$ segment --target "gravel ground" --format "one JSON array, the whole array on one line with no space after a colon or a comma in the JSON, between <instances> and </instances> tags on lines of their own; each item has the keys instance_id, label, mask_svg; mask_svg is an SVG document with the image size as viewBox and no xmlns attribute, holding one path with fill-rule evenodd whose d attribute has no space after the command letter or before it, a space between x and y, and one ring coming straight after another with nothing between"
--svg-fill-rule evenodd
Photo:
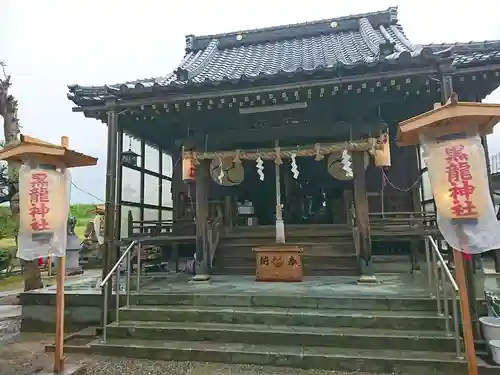
<instances>
[{"instance_id":1,"label":"gravel ground","mask_svg":"<svg viewBox=\"0 0 500 375\"><path fill-rule=\"evenodd\" d=\"M172 362L124 359L120 358L93 358L94 363L88 367L87 375L120 375L124 374L151 375L200 375L383 375L358 372L354 373L342 372L338 372L330 370L305 370L288 368L265 366L243 365L230 365L211 363L187 362Z\"/></svg>"}]
</instances>

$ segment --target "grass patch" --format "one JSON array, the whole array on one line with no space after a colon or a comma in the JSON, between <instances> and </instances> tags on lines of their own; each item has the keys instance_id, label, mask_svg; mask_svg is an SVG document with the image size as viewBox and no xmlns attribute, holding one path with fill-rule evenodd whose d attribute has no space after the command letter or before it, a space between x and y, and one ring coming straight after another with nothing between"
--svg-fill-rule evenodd
<instances>
[{"instance_id":1,"label":"grass patch","mask_svg":"<svg viewBox=\"0 0 500 375\"><path fill-rule=\"evenodd\" d=\"M1 238L0 241L0 248L7 249L14 249L16 246L15 240L12 236L11 238ZM84 234L87 222L83 223L85 224L79 224L79 226L75 227L75 233L79 239L83 240L84 238Z\"/></svg>"},{"instance_id":2,"label":"grass patch","mask_svg":"<svg viewBox=\"0 0 500 375\"><path fill-rule=\"evenodd\" d=\"M4 278L0 278L0 291L14 290L19 289L24 289L24 279L23 275L14 275ZM45 288L50 285L54 285L55 281L55 276L42 275L42 281Z\"/></svg>"},{"instance_id":3,"label":"grass patch","mask_svg":"<svg viewBox=\"0 0 500 375\"><path fill-rule=\"evenodd\" d=\"M17 289L17 287L22 288L24 284L24 279L23 275L14 275L4 278L0 278L0 291L10 290L13 289Z\"/></svg>"},{"instance_id":4,"label":"grass patch","mask_svg":"<svg viewBox=\"0 0 500 375\"><path fill-rule=\"evenodd\" d=\"M0 248L7 249L12 249L16 247L15 240L13 237L11 238L4 238L0 239Z\"/></svg>"}]
</instances>

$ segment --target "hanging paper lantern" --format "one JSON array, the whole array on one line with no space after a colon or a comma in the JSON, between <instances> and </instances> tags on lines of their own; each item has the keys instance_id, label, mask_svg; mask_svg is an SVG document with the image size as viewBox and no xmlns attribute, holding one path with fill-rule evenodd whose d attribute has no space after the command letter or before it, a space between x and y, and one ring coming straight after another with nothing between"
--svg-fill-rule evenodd
<instances>
[{"instance_id":1,"label":"hanging paper lantern","mask_svg":"<svg viewBox=\"0 0 500 375\"><path fill-rule=\"evenodd\" d=\"M188 183L190 182L194 182L196 177L196 169L195 162L193 156L189 153L184 153L182 164L183 177L183 181Z\"/></svg>"},{"instance_id":2,"label":"hanging paper lantern","mask_svg":"<svg viewBox=\"0 0 500 375\"><path fill-rule=\"evenodd\" d=\"M214 181L218 184L222 186L232 186L240 184L244 179L244 171L242 163L234 162L234 157L223 157L221 158L217 157L213 159L210 165L210 173Z\"/></svg>"},{"instance_id":3,"label":"hanging paper lantern","mask_svg":"<svg viewBox=\"0 0 500 375\"><path fill-rule=\"evenodd\" d=\"M353 177L351 174L347 173L342 162L342 156L343 152L336 152L329 155L328 160L328 170L329 174L335 178L335 179L345 181L353 179ZM368 153L364 152L364 164L366 170L369 164L369 158Z\"/></svg>"},{"instance_id":4,"label":"hanging paper lantern","mask_svg":"<svg viewBox=\"0 0 500 375\"><path fill-rule=\"evenodd\" d=\"M380 167L387 167L391 166L390 142L389 132L388 129L384 132L383 132L377 140L377 145L383 147L380 149L375 149L373 152L375 166Z\"/></svg>"}]
</instances>

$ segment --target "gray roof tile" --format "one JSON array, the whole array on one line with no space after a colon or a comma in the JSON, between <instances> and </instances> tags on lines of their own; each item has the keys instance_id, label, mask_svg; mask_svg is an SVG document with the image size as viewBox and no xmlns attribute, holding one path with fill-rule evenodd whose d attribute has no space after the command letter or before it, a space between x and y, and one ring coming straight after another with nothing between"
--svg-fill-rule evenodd
<instances>
[{"instance_id":1,"label":"gray roof tile","mask_svg":"<svg viewBox=\"0 0 500 375\"><path fill-rule=\"evenodd\" d=\"M215 85L226 83L235 83L303 74L313 74L332 71L340 72L361 67L371 67L382 64L410 64L442 55L450 55L454 57L453 65L460 66L496 60L500 61L500 42L415 45L408 40L397 20L397 8L390 8L384 11L299 24L205 36L186 36L186 55L175 71L163 77L143 79L124 83L97 87L70 86L68 97L78 105L104 100L110 96L129 93L147 88L171 88L175 90L188 86Z\"/></svg>"}]
</instances>

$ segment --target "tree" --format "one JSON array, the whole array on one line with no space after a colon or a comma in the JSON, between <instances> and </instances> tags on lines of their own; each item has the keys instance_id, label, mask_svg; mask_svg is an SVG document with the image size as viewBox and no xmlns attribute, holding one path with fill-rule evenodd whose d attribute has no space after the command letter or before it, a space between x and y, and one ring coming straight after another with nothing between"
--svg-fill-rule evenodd
<instances>
[{"instance_id":1,"label":"tree","mask_svg":"<svg viewBox=\"0 0 500 375\"><path fill-rule=\"evenodd\" d=\"M11 76L7 74L5 69L6 64L0 60L0 66L3 74L0 77L0 115L3 119L4 137L6 147L18 141L20 132L19 120L17 115L18 103L14 96L8 93L11 85ZM7 166L3 165L0 177L0 202L10 202L10 207L11 215L16 225L16 235L19 224L19 190L18 167L10 162ZM37 261L25 261L21 260L25 282L25 291L42 288L43 284L41 280L41 276Z\"/></svg>"}]
</instances>

